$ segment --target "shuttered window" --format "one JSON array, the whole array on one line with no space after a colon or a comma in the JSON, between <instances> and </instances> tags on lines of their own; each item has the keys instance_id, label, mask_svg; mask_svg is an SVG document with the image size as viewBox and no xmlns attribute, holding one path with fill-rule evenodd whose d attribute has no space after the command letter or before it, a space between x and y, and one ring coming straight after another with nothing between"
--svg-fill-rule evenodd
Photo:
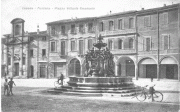
<instances>
[{"instance_id":1,"label":"shuttered window","mask_svg":"<svg viewBox=\"0 0 180 112\"><path fill-rule=\"evenodd\" d=\"M133 49L133 47L134 39L130 38L129 41L129 49Z\"/></svg>"},{"instance_id":2,"label":"shuttered window","mask_svg":"<svg viewBox=\"0 0 180 112\"><path fill-rule=\"evenodd\" d=\"M113 21L109 21L109 29L110 31L114 30L114 25Z\"/></svg>"},{"instance_id":3,"label":"shuttered window","mask_svg":"<svg viewBox=\"0 0 180 112\"><path fill-rule=\"evenodd\" d=\"M145 18L144 16L144 26L147 27L151 26L150 16L146 16Z\"/></svg>"},{"instance_id":4,"label":"shuttered window","mask_svg":"<svg viewBox=\"0 0 180 112\"><path fill-rule=\"evenodd\" d=\"M84 48L83 45L83 40L79 40L79 54L82 55L83 53Z\"/></svg>"},{"instance_id":5,"label":"shuttered window","mask_svg":"<svg viewBox=\"0 0 180 112\"><path fill-rule=\"evenodd\" d=\"M75 51L75 41L71 41L71 51Z\"/></svg>"},{"instance_id":6,"label":"shuttered window","mask_svg":"<svg viewBox=\"0 0 180 112\"><path fill-rule=\"evenodd\" d=\"M113 42L110 38L108 41L108 46L110 50L112 50Z\"/></svg>"},{"instance_id":7,"label":"shuttered window","mask_svg":"<svg viewBox=\"0 0 180 112\"><path fill-rule=\"evenodd\" d=\"M130 18L129 21L129 28L134 28L134 18Z\"/></svg>"},{"instance_id":8,"label":"shuttered window","mask_svg":"<svg viewBox=\"0 0 180 112\"><path fill-rule=\"evenodd\" d=\"M55 47L56 49L55 45L55 42L51 42L51 52L55 52L56 51Z\"/></svg>"},{"instance_id":9,"label":"shuttered window","mask_svg":"<svg viewBox=\"0 0 180 112\"><path fill-rule=\"evenodd\" d=\"M92 49L93 46L92 39L89 39L88 42L88 49Z\"/></svg>"},{"instance_id":10,"label":"shuttered window","mask_svg":"<svg viewBox=\"0 0 180 112\"><path fill-rule=\"evenodd\" d=\"M102 21L99 26L99 30L102 31L104 31L104 23Z\"/></svg>"},{"instance_id":11,"label":"shuttered window","mask_svg":"<svg viewBox=\"0 0 180 112\"><path fill-rule=\"evenodd\" d=\"M65 55L65 41L61 41L61 55Z\"/></svg>"},{"instance_id":12,"label":"shuttered window","mask_svg":"<svg viewBox=\"0 0 180 112\"><path fill-rule=\"evenodd\" d=\"M122 49L122 40L120 39L118 39L118 49Z\"/></svg>"},{"instance_id":13,"label":"shuttered window","mask_svg":"<svg viewBox=\"0 0 180 112\"><path fill-rule=\"evenodd\" d=\"M146 44L145 48L146 46L146 51L150 51L151 46L151 42L150 38L146 38Z\"/></svg>"}]
</instances>

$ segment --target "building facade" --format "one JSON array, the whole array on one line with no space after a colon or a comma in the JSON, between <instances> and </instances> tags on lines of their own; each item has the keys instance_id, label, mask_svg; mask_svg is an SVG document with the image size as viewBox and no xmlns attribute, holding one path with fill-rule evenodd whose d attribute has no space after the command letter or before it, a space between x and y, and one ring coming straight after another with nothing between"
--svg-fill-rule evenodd
<instances>
[{"instance_id":1,"label":"building facade","mask_svg":"<svg viewBox=\"0 0 180 112\"><path fill-rule=\"evenodd\" d=\"M18 54L15 46L10 45L6 51L7 53L11 51L15 56L20 53L20 58L25 57L27 68L23 68L23 61L19 60L19 74L26 73L28 77L41 78L57 78L62 72L66 77L71 76L83 76L86 74L84 56L89 49L92 49L94 43L97 41L97 37L102 36L103 40L114 55L114 68L115 76L129 76L137 78L148 78L153 77L158 79L171 79L180 80L180 4L175 4L173 5L165 6L157 8L137 11L130 11L112 14L96 17L78 18L62 20L47 23L47 32L40 32L24 34L18 37L18 40L27 40L24 38L28 38L28 42L25 44L20 44L16 47L20 48ZM18 69L15 59L13 56L6 55L6 62L15 63L7 69L11 71ZM13 26L16 24L15 19L12 23L13 28L18 28ZM11 36L17 38L15 34ZM11 57L11 61L8 61L9 57ZM15 29L13 34L17 33ZM7 39L9 35L5 35ZM23 51L22 49L28 49ZM21 23L24 24L23 20Z\"/></svg>"}]
</instances>

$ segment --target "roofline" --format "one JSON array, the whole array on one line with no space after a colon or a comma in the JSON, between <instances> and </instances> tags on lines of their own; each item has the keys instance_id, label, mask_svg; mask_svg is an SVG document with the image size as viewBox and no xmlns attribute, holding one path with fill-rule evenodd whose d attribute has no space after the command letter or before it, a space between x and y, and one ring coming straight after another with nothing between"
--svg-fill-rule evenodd
<instances>
[{"instance_id":1,"label":"roofline","mask_svg":"<svg viewBox=\"0 0 180 112\"><path fill-rule=\"evenodd\" d=\"M47 23L45 24L49 25L51 24L55 24L60 23L58 24L63 23L68 23L77 22L89 20L94 20L98 17L84 17L86 18L82 18L68 19L64 19L60 20Z\"/></svg>"},{"instance_id":2,"label":"roofline","mask_svg":"<svg viewBox=\"0 0 180 112\"><path fill-rule=\"evenodd\" d=\"M137 15L145 14L148 13L159 12L171 9L179 8L178 7L180 4L179 2L178 4L174 4L161 7L148 9L144 10L141 10L137 11Z\"/></svg>"},{"instance_id":3,"label":"roofline","mask_svg":"<svg viewBox=\"0 0 180 112\"><path fill-rule=\"evenodd\" d=\"M100 19L98 18L104 18L114 16L123 15L128 14L132 14L138 12L136 10L132 10L130 11L120 12L106 15L103 15L96 18Z\"/></svg>"}]
</instances>

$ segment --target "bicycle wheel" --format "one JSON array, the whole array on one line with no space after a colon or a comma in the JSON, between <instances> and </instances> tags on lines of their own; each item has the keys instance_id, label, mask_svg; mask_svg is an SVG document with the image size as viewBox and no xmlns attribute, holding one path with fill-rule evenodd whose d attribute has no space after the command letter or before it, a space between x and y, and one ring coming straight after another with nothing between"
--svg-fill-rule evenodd
<instances>
[{"instance_id":1,"label":"bicycle wheel","mask_svg":"<svg viewBox=\"0 0 180 112\"><path fill-rule=\"evenodd\" d=\"M156 90L153 94L154 101L159 102L161 102L163 99L163 94L161 92L157 91Z\"/></svg>"},{"instance_id":2,"label":"bicycle wheel","mask_svg":"<svg viewBox=\"0 0 180 112\"><path fill-rule=\"evenodd\" d=\"M59 87L59 83L56 81L55 80L54 85L56 88Z\"/></svg>"},{"instance_id":3,"label":"bicycle wheel","mask_svg":"<svg viewBox=\"0 0 180 112\"><path fill-rule=\"evenodd\" d=\"M140 93L136 93L136 96L137 100L142 101L144 101L146 98L146 94L142 92Z\"/></svg>"}]
</instances>

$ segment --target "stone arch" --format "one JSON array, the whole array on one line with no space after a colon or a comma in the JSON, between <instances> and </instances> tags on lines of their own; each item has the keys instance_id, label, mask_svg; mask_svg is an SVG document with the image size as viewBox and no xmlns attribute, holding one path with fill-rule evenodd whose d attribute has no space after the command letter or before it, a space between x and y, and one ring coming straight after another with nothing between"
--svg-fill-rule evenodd
<instances>
[{"instance_id":1,"label":"stone arch","mask_svg":"<svg viewBox=\"0 0 180 112\"><path fill-rule=\"evenodd\" d=\"M127 56L121 56L123 57L119 57L116 62L116 67L117 67L116 71L118 76L133 76L134 78L135 74L135 59L131 58L133 57Z\"/></svg>"},{"instance_id":2,"label":"stone arch","mask_svg":"<svg viewBox=\"0 0 180 112\"><path fill-rule=\"evenodd\" d=\"M159 66L160 70L160 78L174 79L178 79L178 70L179 64L176 58L172 56L163 56L160 60L160 68Z\"/></svg>"},{"instance_id":3,"label":"stone arch","mask_svg":"<svg viewBox=\"0 0 180 112\"><path fill-rule=\"evenodd\" d=\"M138 76L141 78L149 78L154 77L152 78L157 78L157 61L152 57L141 57L143 58L139 59L138 64Z\"/></svg>"},{"instance_id":4,"label":"stone arch","mask_svg":"<svg viewBox=\"0 0 180 112\"><path fill-rule=\"evenodd\" d=\"M81 72L81 66L80 61L76 58L74 58L70 60L68 66L68 75L71 76L80 76Z\"/></svg>"}]
</instances>

